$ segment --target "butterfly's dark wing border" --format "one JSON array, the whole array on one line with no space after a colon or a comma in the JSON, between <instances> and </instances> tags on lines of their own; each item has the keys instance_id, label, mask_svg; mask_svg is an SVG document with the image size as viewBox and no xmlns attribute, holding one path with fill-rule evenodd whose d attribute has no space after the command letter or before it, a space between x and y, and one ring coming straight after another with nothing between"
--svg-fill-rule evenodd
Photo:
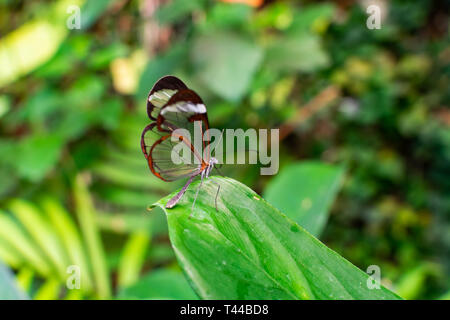
<instances>
[{"instance_id":1,"label":"butterfly's dark wing border","mask_svg":"<svg viewBox=\"0 0 450 320\"><path fill-rule=\"evenodd\" d=\"M196 121L200 122L201 124L199 129L202 135L209 129L209 123L206 110L206 107L201 98L193 90L185 89L177 92L170 98L166 105L162 107L157 119L158 129L162 131L172 131L181 128L189 130L192 138L194 136L193 127ZM202 141L203 151L207 147L203 137ZM206 152L207 155L206 162L209 162L209 152Z\"/></svg>"},{"instance_id":2,"label":"butterfly's dark wing border","mask_svg":"<svg viewBox=\"0 0 450 320\"><path fill-rule=\"evenodd\" d=\"M184 89L175 93L161 109L157 119L158 128L163 131L167 130L172 131L171 126L164 127L165 124L172 124L176 126L176 128L184 128L184 123L180 123L184 120L189 123L196 121L204 121L207 130L209 127L209 123L207 118L206 107L202 100L193 90L188 89Z\"/></svg>"},{"instance_id":3,"label":"butterfly's dark wing border","mask_svg":"<svg viewBox=\"0 0 450 320\"><path fill-rule=\"evenodd\" d=\"M164 106L175 93L181 90L188 89L188 87L178 78L174 76L165 76L158 80L150 91L147 98L147 111L148 117L152 120L156 120L161 108Z\"/></svg>"}]
</instances>

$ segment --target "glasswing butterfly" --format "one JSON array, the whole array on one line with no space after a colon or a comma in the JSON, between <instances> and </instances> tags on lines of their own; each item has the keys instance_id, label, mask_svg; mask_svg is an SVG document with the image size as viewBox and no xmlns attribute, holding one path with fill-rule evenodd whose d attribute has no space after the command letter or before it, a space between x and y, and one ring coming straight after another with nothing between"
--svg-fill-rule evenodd
<instances>
[{"instance_id":1,"label":"glasswing butterfly","mask_svg":"<svg viewBox=\"0 0 450 320\"><path fill-rule=\"evenodd\" d=\"M199 176L201 180L192 205L192 211L204 178L208 178L213 168L218 163L217 159L211 156L209 146L203 138L205 133L208 134L209 124L205 105L200 97L192 90L187 87L179 78L172 76L165 76L157 81L149 93L147 100L147 113L151 123L144 128L141 137L141 147L151 172L158 178L164 181L173 181L184 178L189 178L181 190L167 202L166 208L173 208L182 197L195 177ZM188 159L183 152L184 160L193 160L195 161L174 161L173 153L178 144L188 151ZM199 132L202 138L199 145L198 141L191 141L189 137L196 136L195 131ZM217 211L217 198L220 188L219 184L214 203ZM190 135L179 134L180 129L186 130Z\"/></svg>"}]
</instances>

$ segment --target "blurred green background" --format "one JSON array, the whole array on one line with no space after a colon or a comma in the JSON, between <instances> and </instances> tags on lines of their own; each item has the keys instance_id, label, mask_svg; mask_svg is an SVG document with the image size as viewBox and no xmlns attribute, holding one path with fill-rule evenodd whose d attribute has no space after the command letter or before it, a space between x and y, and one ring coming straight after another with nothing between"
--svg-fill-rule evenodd
<instances>
[{"instance_id":1,"label":"blurred green background","mask_svg":"<svg viewBox=\"0 0 450 320\"><path fill-rule=\"evenodd\" d=\"M169 242L164 215L156 209L148 213L147 206L179 187L181 183L164 183L151 175L139 146L141 131L148 122L145 109L147 93L158 78L168 74L178 75L205 100L212 128L281 128L280 175L300 161L317 160L347 168L342 187L331 208L329 219L319 239L364 271L370 265L380 265L383 283L405 298L437 299L450 297L450 108L449 99L450 51L448 1L222 1L204 0L28 1L0 0L0 261L0 298L64 299L127 298L144 299L196 299L179 268ZM274 177L260 176L258 166L224 166L224 172L263 195ZM382 10L381 30L369 30L366 26L368 4L378 4ZM81 290L67 290L67 265L80 265L82 278ZM66 24L73 13L66 10L72 5L81 7L81 29L69 30Z\"/></svg>"}]
</instances>

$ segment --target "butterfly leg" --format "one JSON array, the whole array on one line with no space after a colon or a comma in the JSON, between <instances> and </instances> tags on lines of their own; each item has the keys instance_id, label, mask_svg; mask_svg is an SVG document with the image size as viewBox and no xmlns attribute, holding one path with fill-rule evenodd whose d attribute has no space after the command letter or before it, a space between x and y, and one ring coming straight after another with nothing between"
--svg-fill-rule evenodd
<instances>
[{"instance_id":1,"label":"butterfly leg","mask_svg":"<svg viewBox=\"0 0 450 320\"><path fill-rule=\"evenodd\" d=\"M192 206L191 211L191 215L190 213L189 218L193 217L192 216L193 211L195 206L195 203L197 199L199 191L203 183L204 177L204 175L205 171L202 171L201 176L201 180L198 188L197 189L194 200Z\"/></svg>"},{"instance_id":2,"label":"butterfly leg","mask_svg":"<svg viewBox=\"0 0 450 320\"><path fill-rule=\"evenodd\" d=\"M174 207L184 194L186 192L187 188L193 180L195 177L196 176L192 176L187 182L181 190L173 197L168 201L165 207L167 208L171 208Z\"/></svg>"},{"instance_id":3,"label":"butterfly leg","mask_svg":"<svg viewBox=\"0 0 450 320\"><path fill-rule=\"evenodd\" d=\"M217 200L220 189L220 184L216 182L211 179L211 182L217 185L218 187L215 198L215 208L218 213L218 211Z\"/></svg>"}]
</instances>

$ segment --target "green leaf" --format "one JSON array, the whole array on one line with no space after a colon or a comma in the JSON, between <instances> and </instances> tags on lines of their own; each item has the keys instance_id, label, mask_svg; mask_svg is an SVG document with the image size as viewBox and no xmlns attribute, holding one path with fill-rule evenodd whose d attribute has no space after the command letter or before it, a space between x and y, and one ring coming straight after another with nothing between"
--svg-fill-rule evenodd
<instances>
[{"instance_id":1,"label":"green leaf","mask_svg":"<svg viewBox=\"0 0 450 320\"><path fill-rule=\"evenodd\" d=\"M426 263L421 263L416 267L404 273L395 285L396 290L402 298L409 300L419 299L422 291L426 288L426 284L429 277L434 273L436 273L436 266L430 263L424 262Z\"/></svg>"},{"instance_id":2,"label":"green leaf","mask_svg":"<svg viewBox=\"0 0 450 320\"><path fill-rule=\"evenodd\" d=\"M316 36L306 33L301 35L278 38L272 43L271 43L267 49L265 65L268 69L290 72L295 72L299 71L304 72L313 72L325 67L329 64L329 58L325 51L322 48L319 40Z\"/></svg>"},{"instance_id":3,"label":"green leaf","mask_svg":"<svg viewBox=\"0 0 450 320\"><path fill-rule=\"evenodd\" d=\"M20 268L23 263L23 259L19 252L18 252L9 244L5 241L5 239L0 238L0 260L4 262L6 264L13 268ZM0 221L2 220L0 216ZM0 233L2 232L0 229Z\"/></svg>"},{"instance_id":4,"label":"green leaf","mask_svg":"<svg viewBox=\"0 0 450 320\"><path fill-rule=\"evenodd\" d=\"M17 160L14 165L16 166L17 170L21 176L35 182L43 178L54 166L58 161L63 146L61 137L54 135L48 135L33 135L22 140L18 146L18 154L22 155Z\"/></svg>"},{"instance_id":5,"label":"green leaf","mask_svg":"<svg viewBox=\"0 0 450 320\"><path fill-rule=\"evenodd\" d=\"M110 6L114 5L115 0L112 1L108 0L99 0L95 1L86 1L83 6L81 10L82 22L82 28L85 29L89 28L107 9Z\"/></svg>"},{"instance_id":6,"label":"green leaf","mask_svg":"<svg viewBox=\"0 0 450 320\"><path fill-rule=\"evenodd\" d=\"M45 281L45 282L39 289L36 293L33 298L35 300L57 300L59 296L59 293L61 289L61 283L56 279L50 278Z\"/></svg>"},{"instance_id":7,"label":"green leaf","mask_svg":"<svg viewBox=\"0 0 450 320\"><path fill-rule=\"evenodd\" d=\"M186 54L186 44L180 43L173 46L168 50L162 54L149 61L149 62L142 73L139 83L138 89L136 93L136 98L140 101L145 101L147 95L154 83L160 78L166 75L174 72L182 63L185 59Z\"/></svg>"},{"instance_id":8,"label":"green leaf","mask_svg":"<svg viewBox=\"0 0 450 320\"><path fill-rule=\"evenodd\" d=\"M113 60L117 58L126 56L128 53L127 47L123 44L119 42L116 42L104 48L102 48L92 53L92 54L87 62L88 66L96 70L102 69L107 67Z\"/></svg>"},{"instance_id":9,"label":"green leaf","mask_svg":"<svg viewBox=\"0 0 450 320\"><path fill-rule=\"evenodd\" d=\"M450 300L450 290L448 291L439 297L439 300Z\"/></svg>"},{"instance_id":10,"label":"green leaf","mask_svg":"<svg viewBox=\"0 0 450 320\"><path fill-rule=\"evenodd\" d=\"M47 219L38 208L31 203L20 199L14 199L10 201L9 206L10 210L28 233L35 244L40 247L55 269L59 274L55 275L55 279L58 275L60 279L64 279L66 275L66 269L68 265L68 260L57 234L52 226Z\"/></svg>"},{"instance_id":11,"label":"green leaf","mask_svg":"<svg viewBox=\"0 0 450 320\"><path fill-rule=\"evenodd\" d=\"M322 4L316 4L312 6L308 6L300 10L293 15L294 18L292 24L288 29L287 32L298 35L299 33L311 31L320 27L321 26L329 24L332 19L335 12L335 6L331 3L326 3Z\"/></svg>"},{"instance_id":12,"label":"green leaf","mask_svg":"<svg viewBox=\"0 0 450 320\"><path fill-rule=\"evenodd\" d=\"M24 24L15 30L0 39L0 71L0 87L8 84L27 74L46 62L56 53L61 43L68 34L68 30L65 23L67 16L66 10L69 5L80 5L85 1L79 0L59 0L49 7L45 16L40 15L39 18L34 19Z\"/></svg>"},{"instance_id":13,"label":"green leaf","mask_svg":"<svg viewBox=\"0 0 450 320\"><path fill-rule=\"evenodd\" d=\"M26 295L19 289L15 280L13 274L5 265L0 262L0 300L20 300L27 299Z\"/></svg>"},{"instance_id":14,"label":"green leaf","mask_svg":"<svg viewBox=\"0 0 450 320\"><path fill-rule=\"evenodd\" d=\"M102 212L97 211L96 218L96 222L100 229L114 232L119 234L133 232L137 230L148 229L152 227L152 223L153 217L151 219L149 215L142 216L142 212L137 213L139 214L129 212L121 214L114 214Z\"/></svg>"},{"instance_id":15,"label":"green leaf","mask_svg":"<svg viewBox=\"0 0 450 320\"><path fill-rule=\"evenodd\" d=\"M123 249L120 260L118 270L118 283L119 287L123 286L127 286L134 283L138 280L140 272L142 268L145 261L145 256L151 239L151 235L149 230L142 229L132 233L129 237Z\"/></svg>"},{"instance_id":16,"label":"green leaf","mask_svg":"<svg viewBox=\"0 0 450 320\"><path fill-rule=\"evenodd\" d=\"M175 271L164 269L161 270L153 271L141 278L139 282L132 286L125 288L119 292L118 298L123 299L162 299L185 300L185 299L194 300L199 299L189 285L182 273Z\"/></svg>"},{"instance_id":17,"label":"green leaf","mask_svg":"<svg viewBox=\"0 0 450 320\"><path fill-rule=\"evenodd\" d=\"M191 53L191 58L199 77L207 87L220 96L226 99L233 101L239 100L246 92L252 79L254 73L262 60L262 49L246 39L235 34L229 33L216 33L199 36L195 41Z\"/></svg>"},{"instance_id":18,"label":"green leaf","mask_svg":"<svg viewBox=\"0 0 450 320\"><path fill-rule=\"evenodd\" d=\"M6 114L8 113L11 108L11 101L8 95L0 95L0 118Z\"/></svg>"},{"instance_id":19,"label":"green leaf","mask_svg":"<svg viewBox=\"0 0 450 320\"><path fill-rule=\"evenodd\" d=\"M31 288L32 290L33 281L35 277L35 272L32 268L28 267L24 267L20 268L16 274L16 281L19 287L20 288L25 292L30 292Z\"/></svg>"},{"instance_id":20,"label":"green leaf","mask_svg":"<svg viewBox=\"0 0 450 320\"><path fill-rule=\"evenodd\" d=\"M48 118L58 110L63 102L57 90L54 90L48 87L45 87L41 90L40 90L35 94L30 95L30 98L25 102L21 111L23 117L26 121L35 125L44 122L46 118Z\"/></svg>"},{"instance_id":21,"label":"green leaf","mask_svg":"<svg viewBox=\"0 0 450 320\"><path fill-rule=\"evenodd\" d=\"M207 17L206 17L211 25L229 29L234 26L240 26L244 24L248 24L248 22L251 17L252 11L252 7L245 4L233 3L226 3L218 2L211 10Z\"/></svg>"},{"instance_id":22,"label":"green leaf","mask_svg":"<svg viewBox=\"0 0 450 320\"><path fill-rule=\"evenodd\" d=\"M62 246L64 246L64 250L67 254L71 264L78 265L82 271L83 269L83 276L81 279L81 289L86 292L91 290L93 286L92 276L88 266L88 259L76 224L70 215L55 198L47 196L41 200L41 204L55 231L57 233ZM66 271L68 266L68 264L63 272L67 275Z\"/></svg>"},{"instance_id":23,"label":"green leaf","mask_svg":"<svg viewBox=\"0 0 450 320\"><path fill-rule=\"evenodd\" d=\"M192 0L188 1L180 0L174 0L165 5L160 7L156 12L155 16L160 24L168 24L178 22L182 19L190 15L194 11L200 10L203 6L205 1L203 0Z\"/></svg>"},{"instance_id":24,"label":"green leaf","mask_svg":"<svg viewBox=\"0 0 450 320\"><path fill-rule=\"evenodd\" d=\"M267 186L264 193L264 198L316 237L320 235L324 228L328 218L328 211L339 189L343 176L344 172L342 168L317 162L303 162L288 166L282 169L279 174L272 179Z\"/></svg>"},{"instance_id":25,"label":"green leaf","mask_svg":"<svg viewBox=\"0 0 450 320\"><path fill-rule=\"evenodd\" d=\"M151 194L147 192L141 192L118 187L114 186L103 186L97 188L100 196L105 200L111 203L129 207L136 207L140 209L143 207L147 207L152 201L156 201L159 197L159 196Z\"/></svg>"},{"instance_id":26,"label":"green leaf","mask_svg":"<svg viewBox=\"0 0 450 320\"><path fill-rule=\"evenodd\" d=\"M9 215L4 212L0 211L0 244L2 256L6 253L8 259L14 259L13 262L19 262L24 261L28 266L32 266L41 276L48 276L54 272L48 260L44 258L44 254L36 244L16 221Z\"/></svg>"},{"instance_id":27,"label":"green leaf","mask_svg":"<svg viewBox=\"0 0 450 320\"><path fill-rule=\"evenodd\" d=\"M368 275L327 247L243 184L229 178L211 177L204 182L191 216L191 206L198 183L193 183L179 203L172 209L166 210L170 238L179 262L201 298L208 299L398 299L397 295L383 287L379 290L370 290L367 286ZM217 188L216 182L222 186L217 200L218 212L215 208L214 201ZM155 206L163 207L174 194L161 199Z\"/></svg>"},{"instance_id":28,"label":"green leaf","mask_svg":"<svg viewBox=\"0 0 450 320\"><path fill-rule=\"evenodd\" d=\"M83 237L87 247L88 254L91 264L98 294L101 299L108 299L111 295L111 289L109 279L109 271L107 267L105 254L98 226L96 222L96 211L85 180L85 177L80 174L76 176L74 187L74 196L76 207L76 213L80 224Z\"/></svg>"}]
</instances>

